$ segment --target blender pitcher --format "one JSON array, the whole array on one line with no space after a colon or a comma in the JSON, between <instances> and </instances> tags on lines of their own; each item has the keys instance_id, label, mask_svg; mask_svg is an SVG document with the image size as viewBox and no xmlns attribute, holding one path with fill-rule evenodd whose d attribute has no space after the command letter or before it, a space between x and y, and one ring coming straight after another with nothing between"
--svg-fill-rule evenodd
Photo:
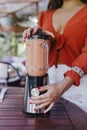
<instances>
[{"instance_id":1,"label":"blender pitcher","mask_svg":"<svg viewBox=\"0 0 87 130\"><path fill-rule=\"evenodd\" d=\"M34 104L29 104L31 96L37 96L43 93L40 93L37 87L39 86L43 87L41 86L47 85L49 81L47 71L49 67L48 60L49 56L50 44L51 37L44 32L40 31L39 30L36 34L32 34L29 38L26 39L26 68L27 72L26 77L26 81L24 97L24 113L28 114L32 114L37 115L43 114L44 109L40 109L37 111L34 110L34 109L36 105Z\"/></svg>"}]
</instances>

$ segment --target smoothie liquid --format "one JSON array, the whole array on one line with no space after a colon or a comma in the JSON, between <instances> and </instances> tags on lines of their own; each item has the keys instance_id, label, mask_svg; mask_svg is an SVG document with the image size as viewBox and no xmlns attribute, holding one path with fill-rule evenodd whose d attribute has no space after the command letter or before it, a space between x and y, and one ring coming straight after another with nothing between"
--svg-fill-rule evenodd
<instances>
[{"instance_id":1,"label":"smoothie liquid","mask_svg":"<svg viewBox=\"0 0 87 130\"><path fill-rule=\"evenodd\" d=\"M34 38L36 39L27 39L26 42L26 62L27 60L26 65L27 73L32 76L42 76L46 74L49 66L48 65L48 61L49 51L50 41L48 40L40 39Z\"/></svg>"}]
</instances>

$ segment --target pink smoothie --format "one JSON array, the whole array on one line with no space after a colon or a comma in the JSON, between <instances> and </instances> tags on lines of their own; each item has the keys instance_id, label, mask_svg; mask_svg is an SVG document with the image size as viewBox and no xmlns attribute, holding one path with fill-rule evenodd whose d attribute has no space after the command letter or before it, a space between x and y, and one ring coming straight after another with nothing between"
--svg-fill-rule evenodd
<instances>
[{"instance_id":1,"label":"pink smoothie","mask_svg":"<svg viewBox=\"0 0 87 130\"><path fill-rule=\"evenodd\" d=\"M49 40L39 39L35 38L37 39L30 39L26 40L26 65L27 73L32 76L42 76L46 74L49 66L48 63L49 50L50 42Z\"/></svg>"}]
</instances>

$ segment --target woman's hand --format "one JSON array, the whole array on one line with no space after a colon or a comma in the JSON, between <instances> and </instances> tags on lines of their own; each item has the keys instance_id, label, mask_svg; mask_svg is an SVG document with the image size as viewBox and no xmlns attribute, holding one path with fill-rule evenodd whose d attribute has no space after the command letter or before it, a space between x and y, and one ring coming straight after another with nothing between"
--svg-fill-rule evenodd
<instances>
[{"instance_id":1,"label":"woman's hand","mask_svg":"<svg viewBox=\"0 0 87 130\"><path fill-rule=\"evenodd\" d=\"M23 33L23 39L25 43L26 38L29 38L32 34L36 34L38 31L42 31L42 28L38 26L35 27L26 29ZM54 40L55 37L52 32L50 32L46 30L43 31L48 35L50 35Z\"/></svg>"},{"instance_id":2,"label":"woman's hand","mask_svg":"<svg viewBox=\"0 0 87 130\"><path fill-rule=\"evenodd\" d=\"M27 29L23 32L23 39L25 43L26 38L29 38L31 35L32 34L38 33L36 32L42 30L39 26L35 26L37 27L31 27Z\"/></svg>"},{"instance_id":3,"label":"woman's hand","mask_svg":"<svg viewBox=\"0 0 87 130\"><path fill-rule=\"evenodd\" d=\"M61 91L60 86L58 89L58 84L55 83L55 84L46 85L46 86L38 88L40 92L48 91L43 94L39 96L31 97L32 101L30 102L34 104L40 104L36 106L35 109L36 110L43 108L47 106L49 107L46 109L45 109L44 113L48 112L54 105L60 96L62 92Z\"/></svg>"},{"instance_id":4,"label":"woman's hand","mask_svg":"<svg viewBox=\"0 0 87 130\"><path fill-rule=\"evenodd\" d=\"M36 104L40 104L36 106L35 109L36 110L43 108L47 108L44 110L44 113L46 113L51 110L54 105L58 100L63 93L68 89L70 88L70 87L73 83L73 81L68 77L67 77L60 83L56 83L47 85L43 87L40 87L39 90L41 92L48 91L43 94L39 96L33 97L30 98L32 99L30 103Z\"/></svg>"}]
</instances>

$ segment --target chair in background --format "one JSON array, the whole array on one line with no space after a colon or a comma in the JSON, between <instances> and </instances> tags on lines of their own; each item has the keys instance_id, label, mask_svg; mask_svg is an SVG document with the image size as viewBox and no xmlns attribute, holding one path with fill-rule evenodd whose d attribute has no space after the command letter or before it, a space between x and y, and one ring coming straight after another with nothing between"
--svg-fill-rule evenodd
<instances>
[{"instance_id":1,"label":"chair in background","mask_svg":"<svg viewBox=\"0 0 87 130\"><path fill-rule=\"evenodd\" d=\"M15 86L13 85L18 86L20 86L20 82L22 79L23 81L25 77L21 75L20 74L18 69L16 68L11 64L7 62L0 61L0 83L1 85L5 85L9 86L7 85L11 86Z\"/></svg>"}]
</instances>

